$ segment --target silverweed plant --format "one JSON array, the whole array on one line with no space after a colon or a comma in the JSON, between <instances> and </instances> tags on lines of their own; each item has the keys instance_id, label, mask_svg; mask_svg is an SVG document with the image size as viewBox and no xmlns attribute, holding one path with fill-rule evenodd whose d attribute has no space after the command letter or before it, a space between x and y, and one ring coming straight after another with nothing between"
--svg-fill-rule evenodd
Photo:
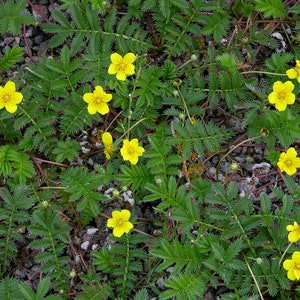
<instances>
[{"instance_id":1,"label":"silverweed plant","mask_svg":"<svg viewBox=\"0 0 300 300\"><path fill-rule=\"evenodd\" d=\"M0 59L0 184L0 298L9 300L66 299L86 300L91 299L246 299L300 299L300 244L299 176L300 160L299 134L300 46L300 5L298 1L280 0L217 1L195 0L133 0L127 1L63 0L51 2L52 14L38 22L35 17L38 2L9 0L0 4L0 32L3 37L21 37L25 42L7 49ZM50 43L47 51L32 62L25 32L28 27L38 29Z\"/></svg>"}]
</instances>

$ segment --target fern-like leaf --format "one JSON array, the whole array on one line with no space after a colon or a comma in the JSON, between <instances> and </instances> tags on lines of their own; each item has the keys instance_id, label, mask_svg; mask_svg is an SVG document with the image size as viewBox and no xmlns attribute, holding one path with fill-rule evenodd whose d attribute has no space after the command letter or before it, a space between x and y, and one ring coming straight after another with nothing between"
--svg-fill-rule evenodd
<instances>
[{"instance_id":1,"label":"fern-like leaf","mask_svg":"<svg viewBox=\"0 0 300 300\"><path fill-rule=\"evenodd\" d=\"M31 25L36 23L34 18L32 15L23 13L27 5L27 2L23 0L16 1L12 0L9 0L2 3L0 3L0 32L4 34L8 32L10 32L14 35L18 35L21 27L21 24Z\"/></svg>"},{"instance_id":2,"label":"fern-like leaf","mask_svg":"<svg viewBox=\"0 0 300 300\"><path fill-rule=\"evenodd\" d=\"M19 61L21 56L23 56L24 52L25 51L21 48L17 46L15 46L12 48L7 50L2 58L0 58L0 71L6 70L12 67Z\"/></svg>"},{"instance_id":3,"label":"fern-like leaf","mask_svg":"<svg viewBox=\"0 0 300 300\"><path fill-rule=\"evenodd\" d=\"M282 0L255 0L256 4L256 10L263 13L266 18L272 17L273 18L281 18L285 16L286 15L286 11L283 3Z\"/></svg>"}]
</instances>

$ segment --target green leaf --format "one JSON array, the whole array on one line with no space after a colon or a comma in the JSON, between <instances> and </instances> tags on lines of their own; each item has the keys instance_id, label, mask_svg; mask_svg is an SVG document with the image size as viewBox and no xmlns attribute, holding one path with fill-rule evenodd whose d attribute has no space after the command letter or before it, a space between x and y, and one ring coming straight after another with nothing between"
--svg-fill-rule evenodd
<instances>
[{"instance_id":1,"label":"green leaf","mask_svg":"<svg viewBox=\"0 0 300 300\"><path fill-rule=\"evenodd\" d=\"M286 11L283 3L282 0L255 0L256 4L256 10L263 13L266 18L272 17L273 18L281 18L286 16Z\"/></svg>"},{"instance_id":2,"label":"green leaf","mask_svg":"<svg viewBox=\"0 0 300 300\"><path fill-rule=\"evenodd\" d=\"M65 140L67 141L62 141L58 143L56 148L54 148L53 153L54 154L56 155L56 162L62 163L65 159L66 160L70 161L70 162L77 157L78 157L78 153L80 150L80 146L78 142L73 140Z\"/></svg>"},{"instance_id":3,"label":"green leaf","mask_svg":"<svg viewBox=\"0 0 300 300\"><path fill-rule=\"evenodd\" d=\"M24 52L24 51L21 47L15 46L13 46L13 48L6 51L3 57L0 58L0 71L6 70L12 67L19 61L21 56L23 56Z\"/></svg>"}]
</instances>

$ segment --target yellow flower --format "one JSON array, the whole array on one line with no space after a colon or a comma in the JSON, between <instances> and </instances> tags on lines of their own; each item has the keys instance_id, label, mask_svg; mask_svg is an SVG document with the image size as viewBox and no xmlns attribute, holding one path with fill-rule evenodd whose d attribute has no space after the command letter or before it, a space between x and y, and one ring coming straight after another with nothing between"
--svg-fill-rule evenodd
<instances>
[{"instance_id":1,"label":"yellow flower","mask_svg":"<svg viewBox=\"0 0 300 300\"><path fill-rule=\"evenodd\" d=\"M300 158L297 157L297 153L295 149L292 147L288 149L286 153L285 152L281 153L277 165L280 169L281 172L285 172L290 176L294 175L295 174L297 170L296 169L300 167Z\"/></svg>"},{"instance_id":2,"label":"yellow flower","mask_svg":"<svg viewBox=\"0 0 300 300\"><path fill-rule=\"evenodd\" d=\"M16 90L15 83L11 81L8 81L5 85L4 87L0 86L0 109L5 108L10 113L14 113L17 109L17 104L18 104L22 101L23 97L23 96L20 92L16 92Z\"/></svg>"},{"instance_id":3,"label":"yellow flower","mask_svg":"<svg viewBox=\"0 0 300 300\"><path fill-rule=\"evenodd\" d=\"M113 235L116 237L121 237L124 233L128 233L133 227L133 225L129 220L131 214L129 210L123 209L125 210L118 211L116 210L112 212L112 218L109 218L107 222L107 227L112 228L113 228Z\"/></svg>"},{"instance_id":4,"label":"yellow flower","mask_svg":"<svg viewBox=\"0 0 300 300\"><path fill-rule=\"evenodd\" d=\"M286 226L286 230L290 232L288 235L288 240L291 242L297 242L300 238L300 228L298 224L296 223L298 222L294 222L294 225L288 225Z\"/></svg>"},{"instance_id":5,"label":"yellow flower","mask_svg":"<svg viewBox=\"0 0 300 300\"><path fill-rule=\"evenodd\" d=\"M125 161L129 160L131 164L135 165L138 161L138 157L143 155L144 150L145 152L144 148L138 145L138 139L132 139L131 141L128 140L124 140L123 142L123 146L120 150L122 156Z\"/></svg>"},{"instance_id":6,"label":"yellow flower","mask_svg":"<svg viewBox=\"0 0 300 300\"><path fill-rule=\"evenodd\" d=\"M292 255L292 259L288 259L283 262L283 268L288 271L287 275L288 279L293 280L299 280L300 278L300 253L299 251L295 251Z\"/></svg>"},{"instance_id":7,"label":"yellow flower","mask_svg":"<svg viewBox=\"0 0 300 300\"><path fill-rule=\"evenodd\" d=\"M289 79L296 79L296 77L299 84L300 82L300 61L298 60L296 60L296 65L295 67L290 69L286 71L286 73Z\"/></svg>"},{"instance_id":8,"label":"yellow flower","mask_svg":"<svg viewBox=\"0 0 300 300\"><path fill-rule=\"evenodd\" d=\"M107 159L109 159L111 158L110 154L114 151L114 148L112 136L109 132L104 132L102 135L102 141L104 145L104 153Z\"/></svg>"},{"instance_id":9,"label":"yellow flower","mask_svg":"<svg viewBox=\"0 0 300 300\"><path fill-rule=\"evenodd\" d=\"M103 115L108 113L109 109L107 102L109 102L112 98L112 94L107 94L103 89L101 86L96 86L93 92L94 93L86 93L83 95L83 99L87 104L88 102L88 113L92 115L98 112Z\"/></svg>"},{"instance_id":10,"label":"yellow flower","mask_svg":"<svg viewBox=\"0 0 300 300\"><path fill-rule=\"evenodd\" d=\"M112 63L110 65L108 70L108 74L116 74L117 79L122 81L126 80L126 77L135 73L135 67L133 64L135 60L135 55L132 53L128 53L123 57L117 53L113 53L110 57Z\"/></svg>"},{"instance_id":11,"label":"yellow flower","mask_svg":"<svg viewBox=\"0 0 300 300\"><path fill-rule=\"evenodd\" d=\"M280 81L276 81L273 85L273 92L268 95L268 99L271 104L275 104L275 108L279 111L283 111L286 109L287 105L294 104L295 100L295 94L291 92L294 90L294 85L291 81L287 81L283 83Z\"/></svg>"}]
</instances>

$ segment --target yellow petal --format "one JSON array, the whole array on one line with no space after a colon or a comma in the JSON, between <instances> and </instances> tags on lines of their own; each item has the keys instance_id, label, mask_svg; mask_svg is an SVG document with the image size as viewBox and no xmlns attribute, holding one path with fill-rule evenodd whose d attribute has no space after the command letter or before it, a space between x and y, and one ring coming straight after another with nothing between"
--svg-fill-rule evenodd
<instances>
[{"instance_id":1,"label":"yellow petal","mask_svg":"<svg viewBox=\"0 0 300 300\"><path fill-rule=\"evenodd\" d=\"M17 92L15 92L12 97L12 101L16 104L18 104L22 101L23 97L23 95L21 93Z\"/></svg>"},{"instance_id":2,"label":"yellow petal","mask_svg":"<svg viewBox=\"0 0 300 300\"><path fill-rule=\"evenodd\" d=\"M292 158L297 157L297 153L294 147L291 147L287 150L286 155L289 159Z\"/></svg>"},{"instance_id":3,"label":"yellow petal","mask_svg":"<svg viewBox=\"0 0 300 300\"><path fill-rule=\"evenodd\" d=\"M285 171L287 174L287 175L291 176L295 174L297 170L296 169L296 168L292 166L293 167L287 167L285 170Z\"/></svg>"},{"instance_id":4,"label":"yellow petal","mask_svg":"<svg viewBox=\"0 0 300 300\"><path fill-rule=\"evenodd\" d=\"M293 262L299 264L300 262L300 252L299 251L295 251L294 253L293 251L292 258Z\"/></svg>"},{"instance_id":5,"label":"yellow petal","mask_svg":"<svg viewBox=\"0 0 300 300\"><path fill-rule=\"evenodd\" d=\"M291 232L290 232L288 236L288 240L291 242L297 242L300 238L300 232L298 231L293 231Z\"/></svg>"},{"instance_id":6,"label":"yellow petal","mask_svg":"<svg viewBox=\"0 0 300 300\"><path fill-rule=\"evenodd\" d=\"M127 233L133 228L133 224L130 222L125 222L123 225L123 229L125 233Z\"/></svg>"},{"instance_id":7,"label":"yellow petal","mask_svg":"<svg viewBox=\"0 0 300 300\"><path fill-rule=\"evenodd\" d=\"M116 219L112 218L111 218L107 220L107 227L112 228L116 226Z\"/></svg>"},{"instance_id":8,"label":"yellow petal","mask_svg":"<svg viewBox=\"0 0 300 300\"><path fill-rule=\"evenodd\" d=\"M125 69L125 73L128 75L133 75L135 73L135 69L134 65L130 64L128 64Z\"/></svg>"},{"instance_id":9,"label":"yellow petal","mask_svg":"<svg viewBox=\"0 0 300 300\"><path fill-rule=\"evenodd\" d=\"M294 104L295 100L295 94L291 93L289 93L288 95L287 93L286 99L285 99L288 105L289 104Z\"/></svg>"},{"instance_id":10,"label":"yellow petal","mask_svg":"<svg viewBox=\"0 0 300 300\"><path fill-rule=\"evenodd\" d=\"M281 92L284 88L284 86L282 82L281 81L277 81L273 84L273 88L274 92Z\"/></svg>"},{"instance_id":11,"label":"yellow petal","mask_svg":"<svg viewBox=\"0 0 300 300\"><path fill-rule=\"evenodd\" d=\"M124 57L123 59L123 63L126 64L132 64L136 59L135 55L132 53L127 53Z\"/></svg>"},{"instance_id":12,"label":"yellow petal","mask_svg":"<svg viewBox=\"0 0 300 300\"><path fill-rule=\"evenodd\" d=\"M278 101L278 97L277 93L273 92L269 94L268 97L269 103L274 104Z\"/></svg>"},{"instance_id":13,"label":"yellow petal","mask_svg":"<svg viewBox=\"0 0 300 300\"><path fill-rule=\"evenodd\" d=\"M286 270L290 270L294 268L294 262L290 259L286 259L283 263L283 268Z\"/></svg>"},{"instance_id":14,"label":"yellow petal","mask_svg":"<svg viewBox=\"0 0 300 300\"><path fill-rule=\"evenodd\" d=\"M98 109L94 106L96 105L90 104L89 103L87 110L88 108L88 113L92 115L96 114L97 110Z\"/></svg>"},{"instance_id":15,"label":"yellow petal","mask_svg":"<svg viewBox=\"0 0 300 300\"><path fill-rule=\"evenodd\" d=\"M107 104L106 103L102 103L98 105L97 106L97 110L100 114L104 115L108 113L109 112L109 108Z\"/></svg>"},{"instance_id":16,"label":"yellow petal","mask_svg":"<svg viewBox=\"0 0 300 300\"><path fill-rule=\"evenodd\" d=\"M295 167L298 168L300 168L300 158L296 157L298 158L295 158L293 162Z\"/></svg>"},{"instance_id":17,"label":"yellow petal","mask_svg":"<svg viewBox=\"0 0 300 300\"><path fill-rule=\"evenodd\" d=\"M286 71L286 75L287 75L289 79L293 79L297 78L297 74L298 75L295 69L293 68L291 69L290 69Z\"/></svg>"},{"instance_id":18,"label":"yellow petal","mask_svg":"<svg viewBox=\"0 0 300 300\"><path fill-rule=\"evenodd\" d=\"M124 230L123 227L115 227L113 230L113 235L116 237L120 237L124 234Z\"/></svg>"},{"instance_id":19,"label":"yellow petal","mask_svg":"<svg viewBox=\"0 0 300 300\"><path fill-rule=\"evenodd\" d=\"M102 135L102 141L104 145L111 145L113 142L112 135L108 132L104 132Z\"/></svg>"},{"instance_id":20,"label":"yellow petal","mask_svg":"<svg viewBox=\"0 0 300 300\"><path fill-rule=\"evenodd\" d=\"M122 56L117 53L112 53L114 54L111 54L110 58L112 63L114 64L118 64L122 62Z\"/></svg>"},{"instance_id":21,"label":"yellow petal","mask_svg":"<svg viewBox=\"0 0 300 300\"><path fill-rule=\"evenodd\" d=\"M117 72L117 70L116 65L112 64L111 64L108 69L108 74L116 74Z\"/></svg>"},{"instance_id":22,"label":"yellow petal","mask_svg":"<svg viewBox=\"0 0 300 300\"><path fill-rule=\"evenodd\" d=\"M124 71L118 71L116 75L116 77L118 80L125 81L126 79L126 75Z\"/></svg>"},{"instance_id":23,"label":"yellow petal","mask_svg":"<svg viewBox=\"0 0 300 300\"><path fill-rule=\"evenodd\" d=\"M128 221L131 215L130 211L125 209L121 210L121 215L122 219Z\"/></svg>"},{"instance_id":24,"label":"yellow petal","mask_svg":"<svg viewBox=\"0 0 300 300\"><path fill-rule=\"evenodd\" d=\"M15 83L11 81L9 81L5 84L4 88L7 93L14 93L16 89L15 87Z\"/></svg>"},{"instance_id":25,"label":"yellow petal","mask_svg":"<svg viewBox=\"0 0 300 300\"><path fill-rule=\"evenodd\" d=\"M6 102L5 105L6 110L10 113L14 113L17 109L17 105L13 103L10 101L11 102Z\"/></svg>"},{"instance_id":26,"label":"yellow petal","mask_svg":"<svg viewBox=\"0 0 300 300\"><path fill-rule=\"evenodd\" d=\"M287 104L283 102L277 103L279 102L275 103L275 108L279 111L285 111L287 106Z\"/></svg>"},{"instance_id":27,"label":"yellow petal","mask_svg":"<svg viewBox=\"0 0 300 300\"><path fill-rule=\"evenodd\" d=\"M291 281L296 280L296 276L294 274L294 270L289 270L291 271L288 271L287 275L288 279L293 280Z\"/></svg>"},{"instance_id":28,"label":"yellow petal","mask_svg":"<svg viewBox=\"0 0 300 300\"><path fill-rule=\"evenodd\" d=\"M294 88L294 84L290 81L287 81L283 84L286 91L292 92Z\"/></svg>"},{"instance_id":29,"label":"yellow petal","mask_svg":"<svg viewBox=\"0 0 300 300\"><path fill-rule=\"evenodd\" d=\"M91 103L94 99L93 93L85 93L83 96L83 100L87 103Z\"/></svg>"}]
</instances>

